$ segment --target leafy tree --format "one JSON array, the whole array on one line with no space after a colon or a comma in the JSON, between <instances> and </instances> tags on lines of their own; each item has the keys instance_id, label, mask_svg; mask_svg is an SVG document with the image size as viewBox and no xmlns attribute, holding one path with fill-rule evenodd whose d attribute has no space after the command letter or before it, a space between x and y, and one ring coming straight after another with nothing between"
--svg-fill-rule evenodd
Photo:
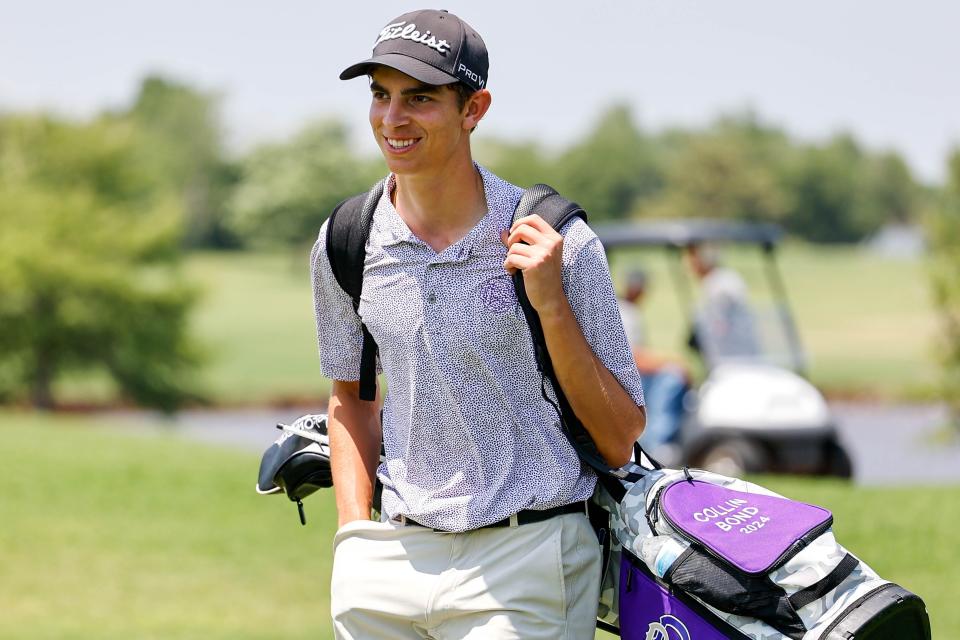
<instances>
[{"instance_id":1,"label":"leafy tree","mask_svg":"<svg viewBox=\"0 0 960 640\"><path fill-rule=\"evenodd\" d=\"M179 214L174 199L164 195L149 168L139 161L137 131L131 124L106 120L85 124L72 124L48 118L7 116L0 119L0 327L0 393L10 398L28 398L37 407L52 407L54 383L66 371L102 369L110 374L123 394L139 403L170 411L189 397L189 374L198 360L196 349L187 338L187 314L196 295L179 281L176 272Z\"/></svg>"},{"instance_id":2,"label":"leafy tree","mask_svg":"<svg viewBox=\"0 0 960 640\"><path fill-rule=\"evenodd\" d=\"M252 152L240 163L241 181L232 196L229 221L230 229L250 245L311 243L314 239L321 225L332 210L343 199L366 190L385 173L381 161L359 159L351 150L345 125L332 120L327 120L310 125L286 143L263 145Z\"/></svg>"},{"instance_id":3,"label":"leafy tree","mask_svg":"<svg viewBox=\"0 0 960 640\"><path fill-rule=\"evenodd\" d=\"M786 196L771 166L752 157L750 145L741 137L727 132L692 137L667 167L665 186L656 199L640 209L641 215L653 217L686 217L736 219L759 221L781 220L786 210Z\"/></svg>"},{"instance_id":4,"label":"leafy tree","mask_svg":"<svg viewBox=\"0 0 960 640\"><path fill-rule=\"evenodd\" d=\"M855 219L852 224L867 233L877 230L882 225L894 222L904 224L915 221L915 214L919 204L920 192L908 166L901 156L893 151L871 157L865 168L862 195L859 206L854 212Z\"/></svg>"},{"instance_id":5,"label":"leafy tree","mask_svg":"<svg viewBox=\"0 0 960 640\"><path fill-rule=\"evenodd\" d=\"M778 130L763 126L752 113L722 118L706 131L701 133L672 132L665 140L668 156L664 188L657 197L638 209L640 215L652 217L695 217L773 221L782 219L786 214L788 197L781 180L779 168L789 148L785 136Z\"/></svg>"},{"instance_id":6,"label":"leafy tree","mask_svg":"<svg viewBox=\"0 0 960 640\"><path fill-rule=\"evenodd\" d=\"M544 182L550 183L555 177L553 162L535 142L515 142L489 138L479 139L474 145L473 150L475 159L509 182L525 188Z\"/></svg>"},{"instance_id":7,"label":"leafy tree","mask_svg":"<svg viewBox=\"0 0 960 640\"><path fill-rule=\"evenodd\" d=\"M636 213L646 217L692 216L779 222L798 235L816 242L854 242L863 238L890 222L911 221L923 195L902 157L895 153L870 154L850 135L839 135L822 144L796 144L780 129L762 122L755 113L749 111L723 116L704 131L673 129L658 135L656 148L665 171L664 188L653 198L639 204Z\"/></svg>"},{"instance_id":8,"label":"leafy tree","mask_svg":"<svg viewBox=\"0 0 960 640\"><path fill-rule=\"evenodd\" d=\"M227 198L237 179L237 168L224 157L223 136L219 119L219 100L217 96L198 91L183 83L159 76L147 76L142 82L132 106L117 117L131 119L142 133L139 150L145 165L150 167L157 177L169 185L180 199L184 217L184 243L188 246L229 246L235 243L223 225Z\"/></svg>"},{"instance_id":9,"label":"leafy tree","mask_svg":"<svg viewBox=\"0 0 960 640\"><path fill-rule=\"evenodd\" d=\"M940 316L940 331L938 351L943 368L943 398L950 410L954 426L960 431L960 149L955 149L948 161L948 173L941 206L930 216L929 233L933 258L931 271L934 300Z\"/></svg>"},{"instance_id":10,"label":"leafy tree","mask_svg":"<svg viewBox=\"0 0 960 640\"><path fill-rule=\"evenodd\" d=\"M870 155L849 135L838 135L822 146L808 146L801 151L787 170L786 183L792 196L790 209L786 218L788 228L807 239L817 242L857 242L890 222L906 222L912 218L916 203L918 188L904 161L895 153Z\"/></svg>"},{"instance_id":11,"label":"leafy tree","mask_svg":"<svg viewBox=\"0 0 960 640\"><path fill-rule=\"evenodd\" d=\"M638 202L649 197L659 189L663 179L653 143L636 126L628 106L615 105L602 115L592 131L558 158L555 166L556 186L561 193L582 205L589 213L593 221L627 218Z\"/></svg>"},{"instance_id":12,"label":"leafy tree","mask_svg":"<svg viewBox=\"0 0 960 640\"><path fill-rule=\"evenodd\" d=\"M859 235L851 225L848 214L856 207L859 169L864 155L860 147L852 137L844 135L836 137L825 146L809 146L802 151L788 170L787 183L793 196L786 222L789 229L810 240L817 242L848 242L858 239Z\"/></svg>"}]
</instances>

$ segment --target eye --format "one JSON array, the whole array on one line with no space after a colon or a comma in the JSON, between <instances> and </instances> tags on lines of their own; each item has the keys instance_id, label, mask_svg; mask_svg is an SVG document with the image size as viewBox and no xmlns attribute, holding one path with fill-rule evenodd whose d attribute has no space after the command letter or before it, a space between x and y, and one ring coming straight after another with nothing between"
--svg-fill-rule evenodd
<instances>
[{"instance_id":1,"label":"eye","mask_svg":"<svg viewBox=\"0 0 960 640\"><path fill-rule=\"evenodd\" d=\"M411 98L414 103L421 104L426 103L432 100L431 96L425 95L416 95Z\"/></svg>"},{"instance_id":2,"label":"eye","mask_svg":"<svg viewBox=\"0 0 960 640\"><path fill-rule=\"evenodd\" d=\"M372 90L371 94L373 99L379 101L386 100L388 97L385 91Z\"/></svg>"}]
</instances>

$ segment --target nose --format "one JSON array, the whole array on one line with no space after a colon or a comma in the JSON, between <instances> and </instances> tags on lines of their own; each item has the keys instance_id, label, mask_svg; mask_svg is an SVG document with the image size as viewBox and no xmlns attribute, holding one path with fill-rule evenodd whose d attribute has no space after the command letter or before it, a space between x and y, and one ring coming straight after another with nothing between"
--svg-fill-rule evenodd
<instances>
[{"instance_id":1,"label":"nose","mask_svg":"<svg viewBox=\"0 0 960 640\"><path fill-rule=\"evenodd\" d=\"M397 127L407 123L408 119L405 106L405 99L401 96L396 97L391 97L387 105L383 118L383 124L388 127Z\"/></svg>"}]
</instances>

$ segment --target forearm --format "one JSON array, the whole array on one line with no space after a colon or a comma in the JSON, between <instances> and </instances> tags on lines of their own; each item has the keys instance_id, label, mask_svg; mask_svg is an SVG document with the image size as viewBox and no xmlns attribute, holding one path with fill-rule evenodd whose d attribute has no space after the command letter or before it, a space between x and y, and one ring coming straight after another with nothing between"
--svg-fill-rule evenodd
<instances>
[{"instance_id":1,"label":"forearm","mask_svg":"<svg viewBox=\"0 0 960 640\"><path fill-rule=\"evenodd\" d=\"M616 378L597 357L587 341L565 296L561 296L554 305L539 314L546 342L556 376L574 412L592 437L600 453L611 466L621 466L629 460L633 444L642 433L645 423L645 410L638 406Z\"/></svg>"},{"instance_id":2,"label":"forearm","mask_svg":"<svg viewBox=\"0 0 960 640\"><path fill-rule=\"evenodd\" d=\"M508 249L504 267L511 274L521 269L528 299L539 315L546 343L557 379L575 414L590 434L600 453L611 466L620 467L629 460L632 446L645 427L645 411L638 406L616 378L596 356L585 338L565 292L562 279L563 259L563 237L540 217L534 214L514 221L509 232L502 233L502 241ZM603 260L601 253L595 259Z\"/></svg>"},{"instance_id":3,"label":"forearm","mask_svg":"<svg viewBox=\"0 0 960 640\"><path fill-rule=\"evenodd\" d=\"M370 518L376 470L378 465L381 442L381 427L379 419L379 393L376 402L363 401L358 398L358 382L334 381L328 409L328 434L330 442L331 466L338 513L338 526L354 520Z\"/></svg>"}]
</instances>

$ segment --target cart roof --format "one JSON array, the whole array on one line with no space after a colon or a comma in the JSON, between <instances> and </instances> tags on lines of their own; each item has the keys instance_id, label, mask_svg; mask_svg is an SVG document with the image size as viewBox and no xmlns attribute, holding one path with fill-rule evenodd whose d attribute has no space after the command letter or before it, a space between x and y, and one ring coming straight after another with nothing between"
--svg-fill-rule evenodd
<instances>
[{"instance_id":1,"label":"cart roof","mask_svg":"<svg viewBox=\"0 0 960 640\"><path fill-rule=\"evenodd\" d=\"M680 248L703 243L755 244L772 247L780 240L783 231L777 225L766 223L756 223L699 219L679 219L677 220L655 220L599 225L593 227L606 249L633 246L670 246Z\"/></svg>"}]
</instances>

